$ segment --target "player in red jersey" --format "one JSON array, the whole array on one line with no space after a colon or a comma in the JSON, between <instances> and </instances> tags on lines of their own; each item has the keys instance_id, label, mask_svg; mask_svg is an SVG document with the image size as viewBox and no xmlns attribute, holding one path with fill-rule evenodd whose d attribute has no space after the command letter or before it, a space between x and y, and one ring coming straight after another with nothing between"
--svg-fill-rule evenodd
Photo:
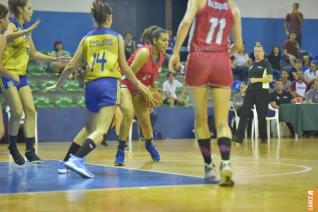
<instances>
[{"instance_id":1,"label":"player in red jersey","mask_svg":"<svg viewBox=\"0 0 318 212\"><path fill-rule=\"evenodd\" d=\"M153 145L152 140L153 133L150 118L150 109L145 103L141 93L133 84L126 80L122 80L123 85L121 89L121 101L120 106L123 114L123 118L121 124L119 136L119 143L115 161L115 165L123 167L125 155L124 150L127 139L128 139L129 131L134 115L135 114L137 118L143 134L145 138L145 147L154 161L160 161L160 155ZM140 81L142 83L148 87L156 88L154 82L158 77L160 68L164 61L164 54L168 48L169 34L163 29L156 26L152 26L147 29L144 32L141 40L146 41L150 44L136 50L131 56L128 61L128 63Z\"/></svg>"},{"instance_id":2,"label":"player in red jersey","mask_svg":"<svg viewBox=\"0 0 318 212\"><path fill-rule=\"evenodd\" d=\"M176 44L169 62L169 69L177 69L180 65L180 49L190 29L189 42L189 53L186 68L186 83L192 100L195 116L195 131L199 146L205 162L205 180L216 180L215 170L211 155L211 147L210 134L207 122L208 88L211 87L214 104L214 111L216 123L217 135L217 140L221 155L222 161L220 166L221 176L220 186L233 186L234 182L232 179L232 170L229 162L231 145L231 131L228 125L228 111L231 92L230 88L232 81L232 72L230 62L230 51L233 53L238 51L242 47L241 22L239 10L235 3L231 0L189 0L186 13L179 27L176 40ZM229 43L229 36L232 33L234 44L230 47Z\"/></svg>"}]
</instances>

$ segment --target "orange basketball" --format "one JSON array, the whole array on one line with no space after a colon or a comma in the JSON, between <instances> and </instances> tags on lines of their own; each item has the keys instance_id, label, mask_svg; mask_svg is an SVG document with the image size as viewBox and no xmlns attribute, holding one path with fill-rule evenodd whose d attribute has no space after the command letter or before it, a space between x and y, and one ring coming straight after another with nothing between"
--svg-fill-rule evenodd
<instances>
[{"instance_id":1,"label":"orange basketball","mask_svg":"<svg viewBox=\"0 0 318 212\"><path fill-rule=\"evenodd\" d=\"M142 100L147 107L152 108L158 106L162 104L163 98L161 94L158 90L154 90L153 92L152 90L152 94L155 100L156 101L152 104L149 100L148 102L144 96L142 96Z\"/></svg>"}]
</instances>

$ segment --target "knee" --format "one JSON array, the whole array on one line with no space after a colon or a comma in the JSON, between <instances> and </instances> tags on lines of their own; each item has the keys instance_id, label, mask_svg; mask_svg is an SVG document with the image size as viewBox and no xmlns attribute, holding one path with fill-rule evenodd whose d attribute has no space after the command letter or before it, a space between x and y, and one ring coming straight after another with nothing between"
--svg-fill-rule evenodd
<instances>
[{"instance_id":1,"label":"knee","mask_svg":"<svg viewBox=\"0 0 318 212\"><path fill-rule=\"evenodd\" d=\"M202 126L208 125L207 124L208 119L207 114L197 113L195 117L195 124L197 127Z\"/></svg>"},{"instance_id":2,"label":"knee","mask_svg":"<svg viewBox=\"0 0 318 212\"><path fill-rule=\"evenodd\" d=\"M20 120L22 116L24 111L23 110L22 108L17 108L19 109L11 110L11 119Z\"/></svg>"},{"instance_id":3,"label":"knee","mask_svg":"<svg viewBox=\"0 0 318 212\"><path fill-rule=\"evenodd\" d=\"M123 116L123 120L130 121L132 121L134 117L134 110L129 108L126 108L122 110Z\"/></svg>"},{"instance_id":4,"label":"knee","mask_svg":"<svg viewBox=\"0 0 318 212\"><path fill-rule=\"evenodd\" d=\"M35 117L35 115L36 111L34 107L27 107L24 112L25 112L25 115L29 117Z\"/></svg>"}]
</instances>

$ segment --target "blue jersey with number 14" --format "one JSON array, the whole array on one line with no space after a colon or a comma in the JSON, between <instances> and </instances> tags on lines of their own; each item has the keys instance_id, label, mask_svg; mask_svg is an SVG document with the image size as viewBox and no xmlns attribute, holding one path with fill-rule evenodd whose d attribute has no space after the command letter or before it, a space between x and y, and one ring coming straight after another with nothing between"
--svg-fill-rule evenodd
<instances>
[{"instance_id":1,"label":"blue jersey with number 14","mask_svg":"<svg viewBox=\"0 0 318 212\"><path fill-rule=\"evenodd\" d=\"M118 60L119 48L119 34L107 28L101 27L93 31L89 32L86 36L84 42L84 53L88 67L88 69L85 78L85 82L92 80L105 77L111 77L121 79L121 74L119 70Z\"/></svg>"}]
</instances>

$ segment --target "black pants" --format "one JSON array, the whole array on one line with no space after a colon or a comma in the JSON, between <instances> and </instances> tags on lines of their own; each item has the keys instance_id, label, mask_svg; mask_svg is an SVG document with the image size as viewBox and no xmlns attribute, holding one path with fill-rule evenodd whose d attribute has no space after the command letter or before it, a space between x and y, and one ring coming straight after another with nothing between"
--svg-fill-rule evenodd
<instances>
[{"instance_id":1,"label":"black pants","mask_svg":"<svg viewBox=\"0 0 318 212\"><path fill-rule=\"evenodd\" d=\"M244 99L244 103L243 103L241 115L236 135L239 139L243 139L244 137L244 132L246 127L249 114L254 104L256 105L256 109L258 117L258 119L259 135L261 139L267 139L266 114L267 116L268 109L269 97L269 93L267 89L247 89L245 98Z\"/></svg>"}]
</instances>

